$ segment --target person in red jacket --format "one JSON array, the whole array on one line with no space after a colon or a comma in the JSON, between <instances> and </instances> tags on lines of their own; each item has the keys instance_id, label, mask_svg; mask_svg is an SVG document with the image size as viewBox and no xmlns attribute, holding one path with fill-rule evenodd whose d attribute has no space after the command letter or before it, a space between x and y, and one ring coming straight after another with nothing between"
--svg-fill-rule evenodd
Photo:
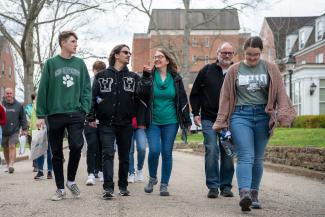
<instances>
[{"instance_id":1,"label":"person in red jacket","mask_svg":"<svg viewBox=\"0 0 325 217\"><path fill-rule=\"evenodd\" d=\"M2 129L1 125L2 126L6 124L6 114L5 109L0 102L0 144L2 143Z\"/></svg>"}]
</instances>

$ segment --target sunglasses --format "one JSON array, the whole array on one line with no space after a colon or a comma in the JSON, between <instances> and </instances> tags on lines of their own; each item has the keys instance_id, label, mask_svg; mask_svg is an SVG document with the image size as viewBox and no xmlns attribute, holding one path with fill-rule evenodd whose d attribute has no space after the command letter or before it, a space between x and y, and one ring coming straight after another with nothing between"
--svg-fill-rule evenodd
<instances>
[{"instance_id":1,"label":"sunglasses","mask_svg":"<svg viewBox=\"0 0 325 217\"><path fill-rule=\"evenodd\" d=\"M119 51L125 54L126 55L130 55L131 57L132 53L128 51Z\"/></svg>"}]
</instances>

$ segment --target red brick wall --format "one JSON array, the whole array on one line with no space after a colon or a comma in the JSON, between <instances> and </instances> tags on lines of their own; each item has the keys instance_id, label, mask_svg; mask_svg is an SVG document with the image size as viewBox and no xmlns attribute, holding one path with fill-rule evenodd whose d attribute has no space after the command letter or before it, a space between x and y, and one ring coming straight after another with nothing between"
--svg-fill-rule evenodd
<instances>
[{"instance_id":1,"label":"red brick wall","mask_svg":"<svg viewBox=\"0 0 325 217\"><path fill-rule=\"evenodd\" d=\"M205 35L201 35L197 36L191 36L190 43L189 59L191 65L191 72L197 72L206 64L204 58L206 55L209 56L209 62L211 63L215 61L216 57L216 51L218 47L222 42L227 41L233 44L237 50L237 54L233 59L235 62L241 60L243 57L242 47L245 40L238 35L221 35L217 36ZM152 60L156 48L161 46L161 40L158 35L154 35L147 39L140 39L136 36L133 40L133 48L132 67L133 71L141 71L143 67L143 64L147 64L152 65L154 60ZM174 48L178 54L179 57L182 57L182 49L183 39L182 35L164 35L163 38L165 44ZM194 55L200 58L194 63L191 61ZM197 46L193 47L192 42L193 38L195 38L197 42ZM209 46L205 47L205 38L209 38ZM180 63L183 60L179 60Z\"/></svg>"},{"instance_id":2,"label":"red brick wall","mask_svg":"<svg viewBox=\"0 0 325 217\"><path fill-rule=\"evenodd\" d=\"M14 91L15 87L15 71L13 58L11 50L8 43L6 41L5 44L0 52L0 97L2 98L4 91L5 88L9 87L13 88ZM11 71L11 78L9 75L10 69ZM4 65L4 71L2 70L3 68Z\"/></svg>"},{"instance_id":3,"label":"red brick wall","mask_svg":"<svg viewBox=\"0 0 325 217\"><path fill-rule=\"evenodd\" d=\"M150 44L150 40L147 38L135 38L133 39L132 56L131 62L132 66L132 70L136 72L142 71L143 67L143 65L146 65L150 63L150 58L149 54L150 50L149 48Z\"/></svg>"},{"instance_id":4,"label":"red brick wall","mask_svg":"<svg viewBox=\"0 0 325 217\"><path fill-rule=\"evenodd\" d=\"M274 37L272 33L272 31L266 21L264 19L260 34L261 39L262 37L263 43L263 47L262 57L263 59L268 61L273 62L276 60L276 52L275 48Z\"/></svg>"},{"instance_id":5,"label":"red brick wall","mask_svg":"<svg viewBox=\"0 0 325 217\"><path fill-rule=\"evenodd\" d=\"M296 60L297 64L301 64L303 60L306 63L315 63L316 59L316 56L321 53L323 53L323 63L325 63L325 44L322 45L322 46L318 48L308 52L301 55L297 55L296 58Z\"/></svg>"}]
</instances>

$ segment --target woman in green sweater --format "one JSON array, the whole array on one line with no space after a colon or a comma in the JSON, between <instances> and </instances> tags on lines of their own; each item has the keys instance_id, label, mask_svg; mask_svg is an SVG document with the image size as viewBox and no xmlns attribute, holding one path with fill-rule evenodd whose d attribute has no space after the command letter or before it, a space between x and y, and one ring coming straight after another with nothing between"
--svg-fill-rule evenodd
<instances>
[{"instance_id":1,"label":"woman in green sweater","mask_svg":"<svg viewBox=\"0 0 325 217\"><path fill-rule=\"evenodd\" d=\"M157 171L160 153L162 156L162 169L160 191L160 196L169 196L168 185L172 169L172 153L174 141L179 127L186 129L192 124L189 115L189 109L188 102L182 79L177 73L177 67L175 62L171 55L162 48L156 50L154 57L154 67L151 71L150 67L145 67L143 76L146 77L151 78L151 90L148 94L149 98L149 105L147 108L146 117L147 133L149 148L148 162L149 170L149 181L144 190L147 194L153 192L153 186L157 184Z\"/></svg>"}]
</instances>

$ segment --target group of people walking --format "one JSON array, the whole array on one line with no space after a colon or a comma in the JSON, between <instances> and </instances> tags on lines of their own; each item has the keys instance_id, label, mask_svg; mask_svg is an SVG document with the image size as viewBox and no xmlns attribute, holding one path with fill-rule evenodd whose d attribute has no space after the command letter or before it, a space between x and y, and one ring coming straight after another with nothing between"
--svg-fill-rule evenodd
<instances>
[{"instance_id":1,"label":"group of people walking","mask_svg":"<svg viewBox=\"0 0 325 217\"><path fill-rule=\"evenodd\" d=\"M53 168L57 190L51 199L57 201L66 198L65 185L76 198L80 197L80 191L75 180L84 140L83 131L87 142L87 185L94 185L97 174L103 181L103 199L110 199L114 197L114 154L118 153L119 165L117 185L121 196L129 196L128 183L143 179L143 170L147 140L149 149L148 158L149 179L144 188L145 193L152 193L160 175L160 186L159 191L161 196L169 196L168 186L172 171L173 159L173 146L179 127L184 130L191 127L190 104L196 126L202 126L205 150L205 165L206 185L208 189L207 198L216 198L220 195L233 198L232 181L235 169L232 157L227 155L220 141L220 130L229 130L232 135L232 141L237 149L237 165L236 170L241 210L248 211L252 208L262 208L258 198L263 169L263 157L267 143L278 121L281 126L290 126L295 116L295 111L286 93L279 70L274 64L261 59L263 44L259 37L250 37L244 44L244 60L237 63L231 62L236 50L230 43L224 42L218 48L216 62L206 65L199 71L188 99L183 83L173 56L165 49L159 48L154 52L153 67L144 66L142 77L128 69L131 53L128 45L122 44L113 47L108 59L109 67L99 60L93 64L94 77L92 82L83 59L75 57L78 37L73 31L63 31L59 36L60 54L47 60L43 69L38 94L36 112L38 129L45 126L44 117L48 120L49 143L52 151ZM63 170L63 140L65 129L67 132L70 152L68 161L67 180L65 184ZM136 170L134 166L134 150L136 146L138 153ZM161 174L157 174L160 154L162 158Z\"/></svg>"}]
</instances>

